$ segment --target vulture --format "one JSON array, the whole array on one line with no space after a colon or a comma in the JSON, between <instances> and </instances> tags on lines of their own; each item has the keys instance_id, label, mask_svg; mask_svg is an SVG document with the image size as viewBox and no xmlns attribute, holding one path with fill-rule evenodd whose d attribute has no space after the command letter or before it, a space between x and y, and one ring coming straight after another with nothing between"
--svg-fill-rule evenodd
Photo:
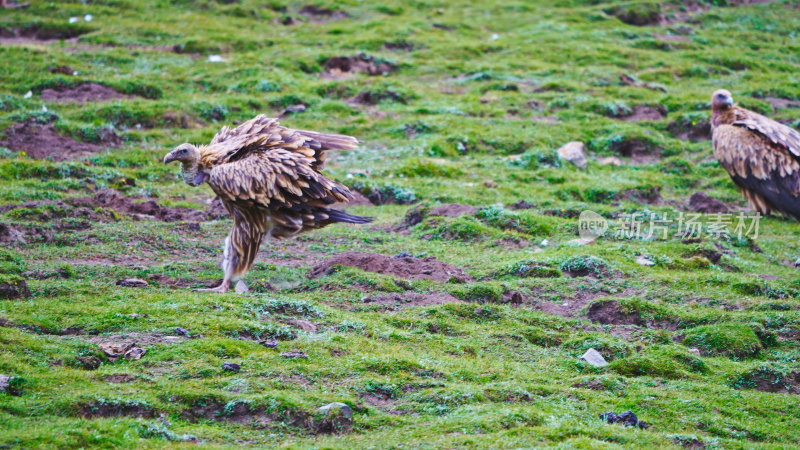
<instances>
[{"instance_id":1,"label":"vulture","mask_svg":"<svg viewBox=\"0 0 800 450\"><path fill-rule=\"evenodd\" d=\"M233 218L233 227L224 244L222 266L224 278L220 286L206 291L223 293L229 290L233 281L239 281L252 265L263 239L270 237L283 238L338 222L361 224L371 222L372 218L357 216L329 207L332 203L348 201L354 197L348 188L321 175L327 151L333 149L349 150L357 147L358 142L354 137L291 129L281 126L277 119L260 115L232 129L224 126L208 145L181 144L165 156L164 164L179 160L184 182L192 186L208 183ZM237 284L237 290L246 289Z\"/></svg>"},{"instance_id":2,"label":"vulture","mask_svg":"<svg viewBox=\"0 0 800 450\"><path fill-rule=\"evenodd\" d=\"M800 220L800 133L791 128L764 116L735 105L731 94L726 90L718 90L712 94L712 139L714 155L738 187L753 209L763 215L767 215L773 211Z\"/></svg>"}]
</instances>

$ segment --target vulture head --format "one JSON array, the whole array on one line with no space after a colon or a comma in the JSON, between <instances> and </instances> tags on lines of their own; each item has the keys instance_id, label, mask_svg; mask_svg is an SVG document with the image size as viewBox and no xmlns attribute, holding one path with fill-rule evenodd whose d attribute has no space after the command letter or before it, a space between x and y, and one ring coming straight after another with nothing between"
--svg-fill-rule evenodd
<instances>
[{"instance_id":1,"label":"vulture head","mask_svg":"<svg viewBox=\"0 0 800 450\"><path fill-rule=\"evenodd\" d=\"M165 156L164 161L165 164L175 161L180 161L182 166L181 170L185 182L192 186L197 186L206 181L207 174L201 170L200 163L200 153L194 145L188 143L184 143L175 148L175 149Z\"/></svg>"},{"instance_id":2,"label":"vulture head","mask_svg":"<svg viewBox=\"0 0 800 450\"><path fill-rule=\"evenodd\" d=\"M714 92L712 96L712 110L724 110L731 107L734 104L732 96L730 92L724 89L721 89Z\"/></svg>"}]
</instances>

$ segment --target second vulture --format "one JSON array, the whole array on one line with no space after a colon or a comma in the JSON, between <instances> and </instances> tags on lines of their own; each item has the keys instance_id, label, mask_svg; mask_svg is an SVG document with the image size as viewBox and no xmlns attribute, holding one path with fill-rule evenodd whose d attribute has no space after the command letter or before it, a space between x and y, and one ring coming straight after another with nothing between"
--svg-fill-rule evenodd
<instances>
[{"instance_id":1,"label":"second vulture","mask_svg":"<svg viewBox=\"0 0 800 450\"><path fill-rule=\"evenodd\" d=\"M759 114L734 105L732 95L726 90L717 90L712 96L712 139L714 155L740 189L752 208L764 216L776 211L800 221L800 133L789 127Z\"/></svg>"},{"instance_id":2,"label":"second vulture","mask_svg":"<svg viewBox=\"0 0 800 450\"><path fill-rule=\"evenodd\" d=\"M224 279L221 285L207 291L226 292L232 284L248 271L254 261L262 240L267 237L283 238L338 222L361 224L371 222L372 218L357 216L329 207L332 203L349 201L353 197L348 188L323 176L320 172L324 165L326 151L333 149L351 150L357 147L357 139L347 136L289 129L280 125L276 119L260 115L233 129L224 126L208 145L198 147L187 143L181 144L164 157L164 162L180 161L184 181L191 186L198 186L207 182L233 218L233 229L225 240L222 264Z\"/></svg>"}]
</instances>

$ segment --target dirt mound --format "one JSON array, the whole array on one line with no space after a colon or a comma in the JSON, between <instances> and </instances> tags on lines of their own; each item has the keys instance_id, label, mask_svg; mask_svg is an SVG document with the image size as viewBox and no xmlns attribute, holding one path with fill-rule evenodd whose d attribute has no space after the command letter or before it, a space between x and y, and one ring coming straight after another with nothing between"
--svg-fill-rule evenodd
<instances>
[{"instance_id":1,"label":"dirt mound","mask_svg":"<svg viewBox=\"0 0 800 450\"><path fill-rule=\"evenodd\" d=\"M122 94L109 87L99 84L98 83L84 83L75 87L69 88L44 89L41 94L42 100L51 102L70 103L70 102L82 104L88 102L99 102L119 99L132 98L134 96Z\"/></svg>"},{"instance_id":2,"label":"dirt mound","mask_svg":"<svg viewBox=\"0 0 800 450\"><path fill-rule=\"evenodd\" d=\"M315 22L322 22L345 19L350 16L348 14L342 11L328 9L320 6L310 4L304 6L297 12L308 17Z\"/></svg>"},{"instance_id":3,"label":"dirt mound","mask_svg":"<svg viewBox=\"0 0 800 450\"><path fill-rule=\"evenodd\" d=\"M772 97L766 97L765 100L771 105L773 109L796 108L800 108L800 101L796 100L782 98Z\"/></svg>"},{"instance_id":4,"label":"dirt mound","mask_svg":"<svg viewBox=\"0 0 800 450\"><path fill-rule=\"evenodd\" d=\"M324 69L327 76L331 78L341 78L347 75L355 73L364 73L371 76L386 75L396 70L397 66L388 62L375 59L374 57L363 53L360 53L353 57L346 57L342 56L329 58L324 65Z\"/></svg>"},{"instance_id":5,"label":"dirt mound","mask_svg":"<svg viewBox=\"0 0 800 450\"><path fill-rule=\"evenodd\" d=\"M666 108L660 105L655 108L650 106L640 105L636 105L631 114L626 116L620 117L620 120L633 122L646 121L655 121L660 120L666 117Z\"/></svg>"},{"instance_id":6,"label":"dirt mound","mask_svg":"<svg viewBox=\"0 0 800 450\"><path fill-rule=\"evenodd\" d=\"M5 130L5 138L0 141L0 145L18 152L25 152L27 156L37 159L51 159L57 161L62 161L77 158L102 151L105 146L84 142L80 142L58 134L52 124L44 124L28 121L13 124Z\"/></svg>"},{"instance_id":7,"label":"dirt mound","mask_svg":"<svg viewBox=\"0 0 800 450\"><path fill-rule=\"evenodd\" d=\"M401 294L395 293L387 295L370 296L366 297L361 301L368 305L381 305L390 310L399 309L409 307L428 306L449 303L463 303L461 300L445 292L420 293L408 291Z\"/></svg>"},{"instance_id":8,"label":"dirt mound","mask_svg":"<svg viewBox=\"0 0 800 450\"><path fill-rule=\"evenodd\" d=\"M396 92L389 90L384 90L382 91L362 91L350 100L350 103L364 105L376 105L384 101L389 101L403 104L407 103L406 99Z\"/></svg>"},{"instance_id":9,"label":"dirt mound","mask_svg":"<svg viewBox=\"0 0 800 450\"><path fill-rule=\"evenodd\" d=\"M399 256L395 257L379 254L355 252L348 252L334 256L324 261L312 269L309 276L313 279L331 273L334 265L355 267L365 271L396 276L403 278L417 280L431 280L441 282L464 282L472 280L470 276L455 266L439 261L432 257L417 258L412 256Z\"/></svg>"},{"instance_id":10,"label":"dirt mound","mask_svg":"<svg viewBox=\"0 0 800 450\"><path fill-rule=\"evenodd\" d=\"M625 138L611 143L609 147L610 150L624 157L630 158L633 164L650 164L658 160L661 149L644 139L638 138Z\"/></svg>"},{"instance_id":11,"label":"dirt mound","mask_svg":"<svg viewBox=\"0 0 800 450\"><path fill-rule=\"evenodd\" d=\"M630 201L642 204L651 204L660 205L664 204L664 201L660 194L660 185L647 188L638 188L625 190L617 193L616 197L617 199Z\"/></svg>"},{"instance_id":12,"label":"dirt mound","mask_svg":"<svg viewBox=\"0 0 800 450\"><path fill-rule=\"evenodd\" d=\"M104 378L104 381L111 383L128 383L137 381L137 377L132 375L122 373L124 374L115 374L109 375Z\"/></svg>"},{"instance_id":13,"label":"dirt mound","mask_svg":"<svg viewBox=\"0 0 800 450\"><path fill-rule=\"evenodd\" d=\"M148 406L135 402L118 403L112 402L97 402L95 403L88 403L81 405L81 415L88 417L119 417L123 416L134 417L155 418L155 410Z\"/></svg>"},{"instance_id":14,"label":"dirt mound","mask_svg":"<svg viewBox=\"0 0 800 450\"><path fill-rule=\"evenodd\" d=\"M78 198L69 201L73 206L91 208L100 207L112 209L118 212L130 214L138 218L154 219L167 222L182 221L203 221L208 216L205 212L193 209L176 207L167 207L160 205L154 200L147 200L143 202L135 202L136 197L128 197L112 189L106 188L97 192L94 197Z\"/></svg>"},{"instance_id":15,"label":"dirt mound","mask_svg":"<svg viewBox=\"0 0 800 450\"><path fill-rule=\"evenodd\" d=\"M23 280L12 281L0 282L0 299L18 299L30 297L31 293L25 281Z\"/></svg>"},{"instance_id":16,"label":"dirt mound","mask_svg":"<svg viewBox=\"0 0 800 450\"><path fill-rule=\"evenodd\" d=\"M761 376L755 376L751 379L755 385L753 389L764 392L779 393L787 393L800 394L800 372L794 371L788 377L770 376L765 374Z\"/></svg>"},{"instance_id":17,"label":"dirt mound","mask_svg":"<svg viewBox=\"0 0 800 450\"><path fill-rule=\"evenodd\" d=\"M671 122L668 126L668 130L677 138L686 141L697 142L709 140L711 139L711 129L710 122L706 120L702 120L691 123Z\"/></svg>"},{"instance_id":18,"label":"dirt mound","mask_svg":"<svg viewBox=\"0 0 800 450\"><path fill-rule=\"evenodd\" d=\"M700 191L691 195L689 202L689 210L694 212L709 213L727 213L729 210L728 206L723 202L709 196L702 191Z\"/></svg>"},{"instance_id":19,"label":"dirt mound","mask_svg":"<svg viewBox=\"0 0 800 450\"><path fill-rule=\"evenodd\" d=\"M29 41L40 41L63 40L74 38L87 33L93 31L90 27L81 24L66 26L53 26L47 23L39 23L35 22L28 25L17 27L7 27L0 25L0 42L13 42L16 40L20 42Z\"/></svg>"},{"instance_id":20,"label":"dirt mound","mask_svg":"<svg viewBox=\"0 0 800 450\"><path fill-rule=\"evenodd\" d=\"M4 244L25 243L25 238L24 234L16 228L10 225L4 223L0 223L0 243Z\"/></svg>"},{"instance_id":21,"label":"dirt mound","mask_svg":"<svg viewBox=\"0 0 800 450\"><path fill-rule=\"evenodd\" d=\"M645 326L645 323L637 312L628 312L622 311L618 302L612 300L610 301L604 301L591 304L587 312L587 317L593 322L602 324L629 325Z\"/></svg>"},{"instance_id":22,"label":"dirt mound","mask_svg":"<svg viewBox=\"0 0 800 450\"><path fill-rule=\"evenodd\" d=\"M205 212L207 220L224 220L230 218L230 215L223 205L219 197L215 197L210 203L208 207Z\"/></svg>"},{"instance_id":23,"label":"dirt mound","mask_svg":"<svg viewBox=\"0 0 800 450\"><path fill-rule=\"evenodd\" d=\"M434 216L457 217L464 215L472 215L476 213L476 208L470 205L460 204L443 204L445 205L440 205L433 208L429 211L429 215Z\"/></svg>"}]
</instances>

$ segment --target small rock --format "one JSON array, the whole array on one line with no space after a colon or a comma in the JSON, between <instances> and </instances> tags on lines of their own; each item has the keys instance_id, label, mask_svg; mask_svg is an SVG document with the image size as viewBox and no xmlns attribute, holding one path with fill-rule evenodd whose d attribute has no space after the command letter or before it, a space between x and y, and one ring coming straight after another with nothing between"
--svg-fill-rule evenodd
<instances>
[{"instance_id":1,"label":"small rock","mask_svg":"<svg viewBox=\"0 0 800 450\"><path fill-rule=\"evenodd\" d=\"M134 278L128 279L122 279L117 281L116 286L141 288L146 287L149 285L145 280Z\"/></svg>"},{"instance_id":2,"label":"small rock","mask_svg":"<svg viewBox=\"0 0 800 450\"><path fill-rule=\"evenodd\" d=\"M795 261L794 266L796 267L800 267L800 258L799 258Z\"/></svg>"},{"instance_id":3,"label":"small rock","mask_svg":"<svg viewBox=\"0 0 800 450\"><path fill-rule=\"evenodd\" d=\"M296 359L308 359L308 355L304 352L297 350L289 350L291 351L284 352L279 355L282 357Z\"/></svg>"},{"instance_id":4,"label":"small rock","mask_svg":"<svg viewBox=\"0 0 800 450\"><path fill-rule=\"evenodd\" d=\"M179 336L190 337L188 330L182 327L177 327L174 329L174 333Z\"/></svg>"},{"instance_id":5,"label":"small rock","mask_svg":"<svg viewBox=\"0 0 800 450\"><path fill-rule=\"evenodd\" d=\"M495 181L489 180L485 180L487 181L484 181L483 185L488 188L497 188L498 186L498 185Z\"/></svg>"},{"instance_id":6,"label":"small rock","mask_svg":"<svg viewBox=\"0 0 800 450\"><path fill-rule=\"evenodd\" d=\"M167 335L169 336L163 336L162 339L165 343L174 343L181 342L182 338L178 336L171 336Z\"/></svg>"},{"instance_id":7,"label":"small rock","mask_svg":"<svg viewBox=\"0 0 800 450\"><path fill-rule=\"evenodd\" d=\"M140 314L136 313L130 313L132 314L128 314L128 317L132 319L138 319L142 317Z\"/></svg>"},{"instance_id":8,"label":"small rock","mask_svg":"<svg viewBox=\"0 0 800 450\"><path fill-rule=\"evenodd\" d=\"M24 94L23 98L27 99L32 97L33 94L31 90L30 90L25 93L27 94Z\"/></svg>"},{"instance_id":9,"label":"small rock","mask_svg":"<svg viewBox=\"0 0 800 450\"><path fill-rule=\"evenodd\" d=\"M265 347L273 349L276 349L278 345L278 340L274 338L269 339L265 340L258 342Z\"/></svg>"},{"instance_id":10,"label":"small rock","mask_svg":"<svg viewBox=\"0 0 800 450\"><path fill-rule=\"evenodd\" d=\"M613 156L609 156L611 157L605 157L598 160L598 162L602 165L610 165L618 167L624 165L624 163L619 157Z\"/></svg>"},{"instance_id":11,"label":"small rock","mask_svg":"<svg viewBox=\"0 0 800 450\"><path fill-rule=\"evenodd\" d=\"M701 353L699 349L697 348L691 348L690 347L689 352L695 354L697 356L701 356Z\"/></svg>"},{"instance_id":12,"label":"small rock","mask_svg":"<svg viewBox=\"0 0 800 450\"><path fill-rule=\"evenodd\" d=\"M236 285L235 288L235 293L239 294L243 294L249 292L249 290L246 285L242 280L239 280Z\"/></svg>"},{"instance_id":13,"label":"small rock","mask_svg":"<svg viewBox=\"0 0 800 450\"><path fill-rule=\"evenodd\" d=\"M4 392L8 390L10 383L11 377L6 375L0 374L0 392Z\"/></svg>"},{"instance_id":14,"label":"small rock","mask_svg":"<svg viewBox=\"0 0 800 450\"><path fill-rule=\"evenodd\" d=\"M601 354L591 347L581 358L583 360L595 367L604 367L608 364Z\"/></svg>"},{"instance_id":15,"label":"small rock","mask_svg":"<svg viewBox=\"0 0 800 450\"><path fill-rule=\"evenodd\" d=\"M208 56L208 61L211 62L222 62L224 61L222 57L222 56L214 54Z\"/></svg>"},{"instance_id":16,"label":"small rock","mask_svg":"<svg viewBox=\"0 0 800 450\"><path fill-rule=\"evenodd\" d=\"M581 169L585 169L587 166L587 161L584 152L584 143L577 141L573 141L564 145L557 150L559 157L571 162Z\"/></svg>"},{"instance_id":17,"label":"small rock","mask_svg":"<svg viewBox=\"0 0 800 450\"><path fill-rule=\"evenodd\" d=\"M227 371L237 372L238 373L241 369L241 365L236 363L223 363L222 368Z\"/></svg>"},{"instance_id":18,"label":"small rock","mask_svg":"<svg viewBox=\"0 0 800 450\"><path fill-rule=\"evenodd\" d=\"M135 342L125 345L110 343L100 343L98 346L108 358L112 362L121 357L128 359L138 360L148 351L143 348L137 347Z\"/></svg>"},{"instance_id":19,"label":"small rock","mask_svg":"<svg viewBox=\"0 0 800 450\"><path fill-rule=\"evenodd\" d=\"M86 14L84 17L84 21L87 22L91 22L93 19L93 15L89 14Z\"/></svg>"},{"instance_id":20,"label":"small rock","mask_svg":"<svg viewBox=\"0 0 800 450\"><path fill-rule=\"evenodd\" d=\"M566 242L566 245L571 246L577 246L592 245L596 244L595 240L593 239L581 238L577 238Z\"/></svg>"},{"instance_id":21,"label":"small rock","mask_svg":"<svg viewBox=\"0 0 800 450\"><path fill-rule=\"evenodd\" d=\"M316 413L320 416L316 421L315 426L317 432L324 433L336 433L348 431L352 429L353 421L353 410L346 404L338 402L334 402L319 408Z\"/></svg>"},{"instance_id":22,"label":"small rock","mask_svg":"<svg viewBox=\"0 0 800 450\"><path fill-rule=\"evenodd\" d=\"M147 350L143 348L138 347L134 347L124 353L123 357L126 359L138 360L139 359L145 354L146 354Z\"/></svg>"},{"instance_id":23,"label":"small rock","mask_svg":"<svg viewBox=\"0 0 800 450\"><path fill-rule=\"evenodd\" d=\"M77 17L71 17L68 19L68 23L73 24L78 22L79 20L79 18Z\"/></svg>"},{"instance_id":24,"label":"small rock","mask_svg":"<svg viewBox=\"0 0 800 450\"><path fill-rule=\"evenodd\" d=\"M294 114L304 112L307 108L305 104L299 103L301 104L297 104L286 107L280 114L279 117L284 117L290 114Z\"/></svg>"},{"instance_id":25,"label":"small rock","mask_svg":"<svg viewBox=\"0 0 800 450\"><path fill-rule=\"evenodd\" d=\"M636 258L636 263L641 265L648 266L654 266L655 262L648 258L644 256L640 256Z\"/></svg>"},{"instance_id":26,"label":"small rock","mask_svg":"<svg viewBox=\"0 0 800 450\"><path fill-rule=\"evenodd\" d=\"M612 412L603 413L599 415L599 418L609 423L619 423L625 426L635 426L646 430L650 426L645 422L639 421L636 415L631 411L627 411L618 415Z\"/></svg>"},{"instance_id":27,"label":"small rock","mask_svg":"<svg viewBox=\"0 0 800 450\"><path fill-rule=\"evenodd\" d=\"M547 239L543 239L540 243L541 246L543 247L547 247L549 244L549 240Z\"/></svg>"}]
</instances>

